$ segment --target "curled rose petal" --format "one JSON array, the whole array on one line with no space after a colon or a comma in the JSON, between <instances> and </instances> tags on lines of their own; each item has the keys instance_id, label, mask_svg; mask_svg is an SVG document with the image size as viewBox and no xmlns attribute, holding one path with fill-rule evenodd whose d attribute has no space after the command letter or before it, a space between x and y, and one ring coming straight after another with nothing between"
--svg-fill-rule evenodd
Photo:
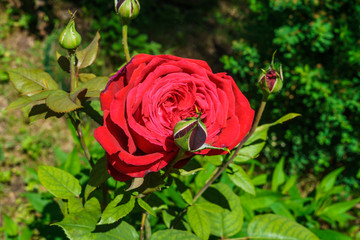
<instances>
[{"instance_id":1,"label":"curled rose petal","mask_svg":"<svg viewBox=\"0 0 360 240\"><path fill-rule=\"evenodd\" d=\"M167 166L176 156L180 150L174 141L173 133L174 127L179 121L192 117L197 117L199 111L201 115L201 122L205 124L207 130L206 143L215 147L232 149L243 139L250 129L253 120L254 114L247 99L241 92L232 78L224 73L213 73L205 61L184 58L168 55L155 55L139 54L110 79L106 88L100 95L101 106L104 113L104 125L95 130L94 136L106 151L108 171L117 181L126 181L132 178L144 177L148 172L155 172ZM225 154L225 151L216 149L198 151L197 154ZM185 158L174 167L182 167L191 157L195 153L187 152Z\"/></svg>"}]
</instances>

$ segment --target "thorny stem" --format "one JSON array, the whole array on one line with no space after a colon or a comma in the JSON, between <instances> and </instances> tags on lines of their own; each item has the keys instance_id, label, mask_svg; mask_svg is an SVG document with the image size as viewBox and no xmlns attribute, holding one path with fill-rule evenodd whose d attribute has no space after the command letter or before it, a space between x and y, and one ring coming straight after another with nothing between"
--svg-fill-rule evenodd
<instances>
[{"instance_id":1,"label":"thorny stem","mask_svg":"<svg viewBox=\"0 0 360 240\"><path fill-rule=\"evenodd\" d=\"M122 33L122 42L124 50L126 61L127 62L131 61L130 60L130 57L128 45L127 38L128 27L128 23L127 22L123 22Z\"/></svg>"},{"instance_id":2,"label":"thorny stem","mask_svg":"<svg viewBox=\"0 0 360 240\"><path fill-rule=\"evenodd\" d=\"M234 160L241 148L245 143L252 135L255 131L259 123L265 108L266 104L269 94L265 93L264 92L262 99L262 100L255 118L255 120L249 132L241 142L233 153L228 156L231 158L218 168L216 172L211 178L195 196L193 199L194 203L203 193L227 168ZM175 218L172 228L174 228L184 215L186 212L189 205Z\"/></svg>"}]
</instances>

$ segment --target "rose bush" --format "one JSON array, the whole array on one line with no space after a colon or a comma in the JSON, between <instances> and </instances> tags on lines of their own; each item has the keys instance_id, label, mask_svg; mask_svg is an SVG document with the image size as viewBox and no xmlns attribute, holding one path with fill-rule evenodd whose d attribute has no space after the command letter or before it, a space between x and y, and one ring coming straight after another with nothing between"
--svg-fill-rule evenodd
<instances>
[{"instance_id":1,"label":"rose bush","mask_svg":"<svg viewBox=\"0 0 360 240\"><path fill-rule=\"evenodd\" d=\"M101 93L100 98L104 121L104 125L96 129L94 135L97 140L105 150L107 155L107 163L109 172L116 180L125 181L135 177L143 177L149 172L159 171L175 158L179 150L173 140L173 129L176 123L188 117L197 116L196 107L201 114L201 120L206 126L208 134L205 142L216 147L226 147L231 150L243 139L248 132L252 124L254 113L248 101L238 88L232 78L224 73L213 73L207 63L203 61L190 59L167 55L161 55L155 56L143 54L139 54L111 78L105 90ZM212 155L226 153L221 150L207 149L198 153ZM188 157L193 154L189 152Z\"/></svg>"}]
</instances>

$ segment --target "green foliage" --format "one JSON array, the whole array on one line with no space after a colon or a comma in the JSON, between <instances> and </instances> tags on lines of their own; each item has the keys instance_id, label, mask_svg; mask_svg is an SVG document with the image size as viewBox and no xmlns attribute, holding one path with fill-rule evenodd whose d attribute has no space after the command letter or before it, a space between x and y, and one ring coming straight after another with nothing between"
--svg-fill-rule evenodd
<instances>
[{"instance_id":1,"label":"green foliage","mask_svg":"<svg viewBox=\"0 0 360 240\"><path fill-rule=\"evenodd\" d=\"M243 89L248 90L247 94L252 97L258 90L252 86L257 80L260 68L267 66L272 52L277 49L277 57L284 67L284 90L268 105L270 110L267 119L279 116L285 109L301 113L303 117L289 124L289 129L283 128L276 128L269 139L269 145L265 151L265 155L272 165L282 156L289 160L291 171L301 175L301 171L310 169L313 174L318 175L328 168L332 169L339 166L346 166L346 171L342 172L342 181L356 189L359 185L355 178L359 167L358 154L360 150L359 140L360 136L356 126L359 121L360 109L358 92L360 80L358 72L359 62L359 33L358 28L360 24L359 13L360 9L355 1L319 1L295 1L275 0L273 1L227 1L229 9L236 9L239 14L228 15L223 9L217 11L217 21L221 29L217 34L228 34L232 38L227 40L227 46L231 46L231 51L221 57L225 69L233 73L235 77L241 79L239 83ZM271 145L282 145L276 149Z\"/></svg>"}]
</instances>

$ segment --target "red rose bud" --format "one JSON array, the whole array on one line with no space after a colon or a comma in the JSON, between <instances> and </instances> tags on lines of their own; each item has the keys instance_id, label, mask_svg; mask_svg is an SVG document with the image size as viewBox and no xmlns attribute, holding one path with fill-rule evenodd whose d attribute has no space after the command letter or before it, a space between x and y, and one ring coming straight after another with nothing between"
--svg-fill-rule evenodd
<instances>
[{"instance_id":1,"label":"red rose bud","mask_svg":"<svg viewBox=\"0 0 360 240\"><path fill-rule=\"evenodd\" d=\"M262 69L263 73L260 75L259 80L259 84L260 88L263 92L270 93L275 93L280 91L283 85L283 77L282 68L281 64L278 72L275 68L274 70L274 57L276 52L274 52L271 64L267 71L266 71Z\"/></svg>"},{"instance_id":2,"label":"red rose bud","mask_svg":"<svg viewBox=\"0 0 360 240\"><path fill-rule=\"evenodd\" d=\"M140 9L140 5L138 1L139 0L115 0L115 9L118 14L122 17L123 21L128 22L133 19L137 17L139 13Z\"/></svg>"},{"instance_id":3,"label":"red rose bud","mask_svg":"<svg viewBox=\"0 0 360 240\"><path fill-rule=\"evenodd\" d=\"M81 35L77 32L75 28L75 24L74 17L75 13L73 13L71 18L65 29L62 32L59 37L59 43L61 46L63 48L67 50L73 50L77 48L80 44L82 40Z\"/></svg>"},{"instance_id":4,"label":"red rose bud","mask_svg":"<svg viewBox=\"0 0 360 240\"><path fill-rule=\"evenodd\" d=\"M198 118L192 117L179 121L175 126L173 132L174 140L176 145L180 148L186 151L194 152L203 149L207 136L207 132L205 124Z\"/></svg>"}]
</instances>

